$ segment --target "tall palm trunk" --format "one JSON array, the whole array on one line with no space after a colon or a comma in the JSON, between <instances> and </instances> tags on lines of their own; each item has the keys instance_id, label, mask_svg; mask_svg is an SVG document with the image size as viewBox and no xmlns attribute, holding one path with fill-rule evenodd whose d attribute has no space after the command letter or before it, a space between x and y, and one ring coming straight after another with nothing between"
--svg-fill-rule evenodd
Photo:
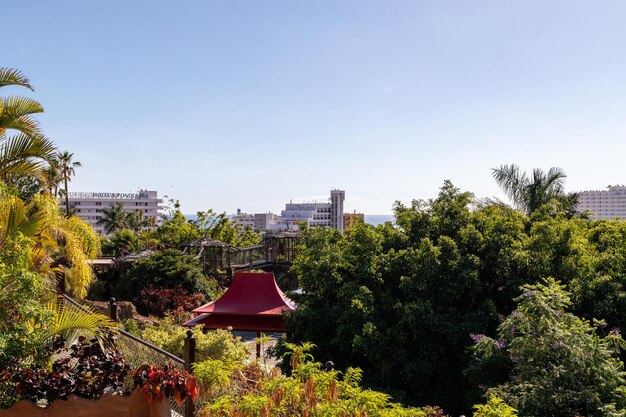
<instances>
[{"instance_id":1,"label":"tall palm trunk","mask_svg":"<svg viewBox=\"0 0 626 417\"><path fill-rule=\"evenodd\" d=\"M68 178L67 173L65 176L64 174L65 192L65 200L66 214L66 218L69 218L70 216L69 202L68 183Z\"/></svg>"}]
</instances>

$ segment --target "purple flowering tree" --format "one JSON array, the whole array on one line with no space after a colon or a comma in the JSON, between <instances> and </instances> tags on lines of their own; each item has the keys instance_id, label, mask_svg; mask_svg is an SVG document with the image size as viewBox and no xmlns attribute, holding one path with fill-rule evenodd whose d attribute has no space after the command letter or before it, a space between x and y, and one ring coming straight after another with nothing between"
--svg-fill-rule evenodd
<instances>
[{"instance_id":1,"label":"purple flowering tree","mask_svg":"<svg viewBox=\"0 0 626 417\"><path fill-rule=\"evenodd\" d=\"M594 320L593 324L567 311L571 306L570 295L556 280L548 279L542 284L525 286L521 295L516 300L517 308L498 328L499 340L480 335L470 335L475 342L474 349L478 361L487 362L496 355L505 355L511 363L509 381L487 390L487 396L495 395L519 410L520 416L528 415L557 416L592 415L615 416L622 415L626 406L626 390L623 364L616 355L626 346L619 330L614 328L601 337L603 322Z\"/></svg>"}]
</instances>

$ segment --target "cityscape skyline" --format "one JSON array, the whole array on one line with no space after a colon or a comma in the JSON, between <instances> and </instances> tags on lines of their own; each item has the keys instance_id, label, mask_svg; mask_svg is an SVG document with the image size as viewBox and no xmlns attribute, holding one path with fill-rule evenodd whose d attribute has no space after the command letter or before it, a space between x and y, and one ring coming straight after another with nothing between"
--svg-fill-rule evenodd
<instances>
[{"instance_id":1,"label":"cityscape skyline","mask_svg":"<svg viewBox=\"0 0 626 417\"><path fill-rule=\"evenodd\" d=\"M297 198L312 199L301 190L349 189L344 210L389 215L394 201L434 198L445 179L478 196L506 199L491 176L491 168L513 163L528 171L559 166L567 172L566 191L603 189L607 184L624 181L622 156L626 151L626 82L626 55L618 53L626 39L626 4L620 1L516 2L351 1L287 2L187 2L184 8L175 3L144 1L114 2L48 2L8 3L4 9L9 16L29 16L31 31L19 30L24 21L16 18L5 21L6 34L20 33L20 41L5 43L3 65L19 69L31 79L35 93L7 87L6 94L24 94L42 103L46 112L37 116L45 133L63 150L69 150L81 164L69 190L115 190L128 193L144 187L179 200L185 213L210 209L231 214L238 208L251 212L279 210L281 202Z\"/></svg>"}]
</instances>

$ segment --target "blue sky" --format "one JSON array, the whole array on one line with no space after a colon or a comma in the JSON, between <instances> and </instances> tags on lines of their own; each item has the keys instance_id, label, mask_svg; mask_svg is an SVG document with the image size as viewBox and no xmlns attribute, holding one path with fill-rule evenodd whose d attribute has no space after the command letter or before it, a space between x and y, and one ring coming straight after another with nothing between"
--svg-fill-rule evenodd
<instances>
[{"instance_id":1,"label":"blue sky","mask_svg":"<svg viewBox=\"0 0 626 417\"><path fill-rule=\"evenodd\" d=\"M256 1L75 1L10 2L4 5L2 65L21 69L37 88L35 93L5 88L1 93L22 93L38 99L47 111L39 117L46 134L83 163L71 185L71 190L128 192L147 187L180 200L185 213L211 208L232 213L238 208L248 212L279 211L289 199L325 198L331 188L346 189L346 209L373 214L390 214L394 200L434 197L445 179L480 196L502 196L492 179L489 168L513 162L527 170L560 166L568 173L567 190L602 189L607 185L626 182L626 24L626 1L415 1Z\"/></svg>"}]
</instances>

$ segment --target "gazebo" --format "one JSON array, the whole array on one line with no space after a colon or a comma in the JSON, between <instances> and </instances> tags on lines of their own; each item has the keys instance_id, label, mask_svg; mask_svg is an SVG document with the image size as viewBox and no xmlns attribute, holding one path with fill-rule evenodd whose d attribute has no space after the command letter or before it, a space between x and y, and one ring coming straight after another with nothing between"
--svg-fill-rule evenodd
<instances>
[{"instance_id":1,"label":"gazebo","mask_svg":"<svg viewBox=\"0 0 626 417\"><path fill-rule=\"evenodd\" d=\"M261 332L285 332L283 313L295 310L294 302L286 297L277 285L273 273L257 272L236 272L231 285L221 297L192 311L192 312L199 315L183 325L191 328L200 324L206 329L225 329L229 327L235 330L256 331L259 336Z\"/></svg>"}]
</instances>

